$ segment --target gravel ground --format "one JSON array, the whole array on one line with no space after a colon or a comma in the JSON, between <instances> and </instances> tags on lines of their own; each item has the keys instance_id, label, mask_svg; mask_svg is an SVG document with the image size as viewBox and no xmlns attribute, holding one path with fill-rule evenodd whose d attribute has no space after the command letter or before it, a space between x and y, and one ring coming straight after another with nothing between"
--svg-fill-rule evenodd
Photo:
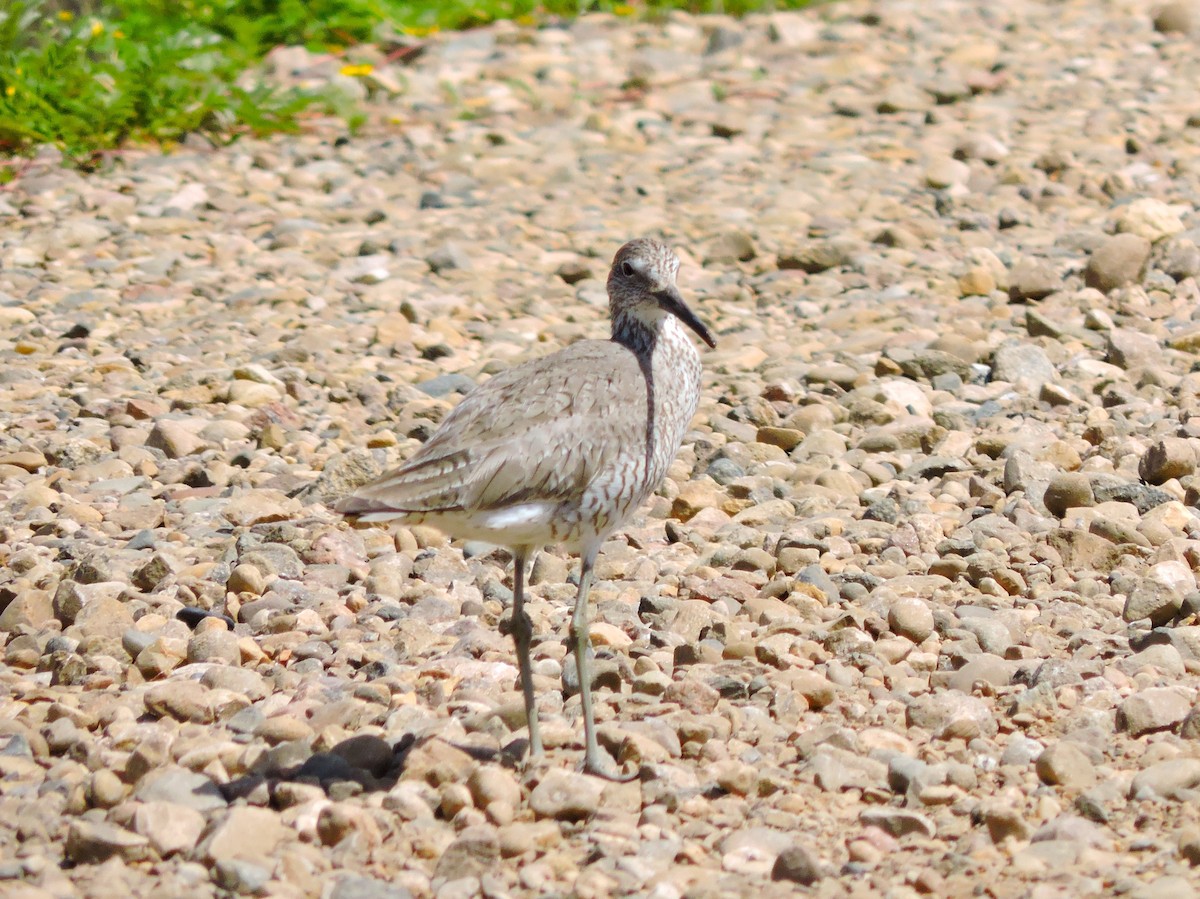
<instances>
[{"instance_id":1,"label":"gravel ground","mask_svg":"<svg viewBox=\"0 0 1200 899\"><path fill-rule=\"evenodd\" d=\"M652 896L815 896L1194 897L1200 879L1200 515L1200 104L1200 7L1129 2L840 3L804 13L639 23L601 16L538 31L509 25L441 37L358 80L297 49L277 53L272 76L369 92L376 123L348 140L323 121L303 136L122 158L111 171L85 177L39 161L0 197L0 895L16 897L291 897ZM582 734L565 644L574 560L549 550L534 565L531 607L547 760L525 768L504 552L448 542L431 529L349 529L325 503L414 450L473 382L608 327L603 278L616 247L637 234L661 235L679 249L683 292L718 335L694 425L660 492L602 554L593 591L601 743L641 778L616 785L578 774ZM220 614L180 620L188 606Z\"/></svg>"}]
</instances>

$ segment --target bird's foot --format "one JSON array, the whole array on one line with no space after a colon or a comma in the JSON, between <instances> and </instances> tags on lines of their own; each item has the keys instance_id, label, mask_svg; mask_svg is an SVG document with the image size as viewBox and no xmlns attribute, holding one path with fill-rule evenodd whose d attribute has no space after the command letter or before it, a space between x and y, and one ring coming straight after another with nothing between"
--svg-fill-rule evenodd
<instances>
[{"instance_id":1,"label":"bird's foot","mask_svg":"<svg viewBox=\"0 0 1200 899\"><path fill-rule=\"evenodd\" d=\"M611 767L607 759L598 752L594 754L586 754L583 768L585 773L607 780L620 783L630 782L638 779L641 770L636 770L629 772L619 771Z\"/></svg>"}]
</instances>

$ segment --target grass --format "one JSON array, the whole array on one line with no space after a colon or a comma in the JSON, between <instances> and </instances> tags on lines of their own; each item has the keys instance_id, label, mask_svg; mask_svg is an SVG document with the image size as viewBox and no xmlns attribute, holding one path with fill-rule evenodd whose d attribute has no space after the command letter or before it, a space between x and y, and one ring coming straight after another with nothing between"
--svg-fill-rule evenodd
<instances>
[{"instance_id":1,"label":"grass","mask_svg":"<svg viewBox=\"0 0 1200 899\"><path fill-rule=\"evenodd\" d=\"M275 89L242 76L278 45L298 45L336 53L399 31L419 36L435 30L463 29L506 18L533 26L546 18L599 10L630 16L656 14L670 9L741 14L765 8L801 7L809 0L647 0L626 4L580 0L292 0L8 0L0 3L0 157L29 154L42 145L54 145L77 167L93 167L106 153L131 143L169 146L193 132L221 143L243 135L297 130L314 110L334 112L355 120L343 101L317 92ZM349 65L346 74L366 75L370 67ZM0 161L0 183L13 172Z\"/></svg>"}]
</instances>

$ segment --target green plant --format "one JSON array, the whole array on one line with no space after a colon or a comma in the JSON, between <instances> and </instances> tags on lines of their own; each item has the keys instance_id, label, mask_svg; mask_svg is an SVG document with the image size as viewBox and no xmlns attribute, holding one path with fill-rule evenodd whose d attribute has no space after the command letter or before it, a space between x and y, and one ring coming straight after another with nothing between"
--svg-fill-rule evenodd
<instances>
[{"instance_id":1,"label":"green plant","mask_svg":"<svg viewBox=\"0 0 1200 899\"><path fill-rule=\"evenodd\" d=\"M169 144L197 131L223 143L243 134L298 130L306 111L315 105L341 116L353 132L366 121L359 104L318 92L274 89L245 76L277 45L300 45L330 53L398 31L418 36L437 30L469 28L506 18L531 26L547 18L601 11L632 18L656 16L676 8L698 13L721 12L738 15L757 10L804 6L809 0L649 0L622 4L601 0L263 0L8 0L0 0L0 155L27 153L40 144L54 144L79 166L91 166L106 152L131 142ZM12 178L13 167L1 166L0 181Z\"/></svg>"},{"instance_id":2,"label":"green plant","mask_svg":"<svg viewBox=\"0 0 1200 899\"><path fill-rule=\"evenodd\" d=\"M225 141L244 131L259 133L297 128L297 115L316 99L294 92L279 92L263 86L245 90L234 82L249 60L246 54L231 52L229 41L201 24L154 20L144 15L121 18L104 8L95 16L81 17L47 2L14 3L0 18L0 151L19 152L44 143L57 144L76 164L89 164L98 154L131 140L170 143L191 132L203 132Z\"/></svg>"}]
</instances>

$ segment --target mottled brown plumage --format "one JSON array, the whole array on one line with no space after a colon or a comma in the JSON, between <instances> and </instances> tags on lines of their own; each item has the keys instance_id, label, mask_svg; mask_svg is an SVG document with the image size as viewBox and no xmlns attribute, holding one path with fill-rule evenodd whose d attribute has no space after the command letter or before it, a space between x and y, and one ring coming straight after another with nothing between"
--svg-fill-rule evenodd
<instances>
[{"instance_id":1,"label":"mottled brown plumage","mask_svg":"<svg viewBox=\"0 0 1200 899\"><path fill-rule=\"evenodd\" d=\"M587 598L593 565L601 543L660 485L698 405L701 367L698 353L680 323L687 325L712 347L713 336L684 303L674 283L679 263L669 248L656 241L639 238L619 249L608 277L612 339L584 341L497 375L476 388L448 415L434 435L410 460L344 500L337 509L366 521L396 519L433 525L453 537L480 540L511 548L514 558L514 633L530 731L531 753L541 753L529 653L532 625L523 608L525 566L531 553L545 544L560 543L580 552L583 565L572 625L586 734L585 769L610 777L596 743L587 660Z\"/></svg>"}]
</instances>

